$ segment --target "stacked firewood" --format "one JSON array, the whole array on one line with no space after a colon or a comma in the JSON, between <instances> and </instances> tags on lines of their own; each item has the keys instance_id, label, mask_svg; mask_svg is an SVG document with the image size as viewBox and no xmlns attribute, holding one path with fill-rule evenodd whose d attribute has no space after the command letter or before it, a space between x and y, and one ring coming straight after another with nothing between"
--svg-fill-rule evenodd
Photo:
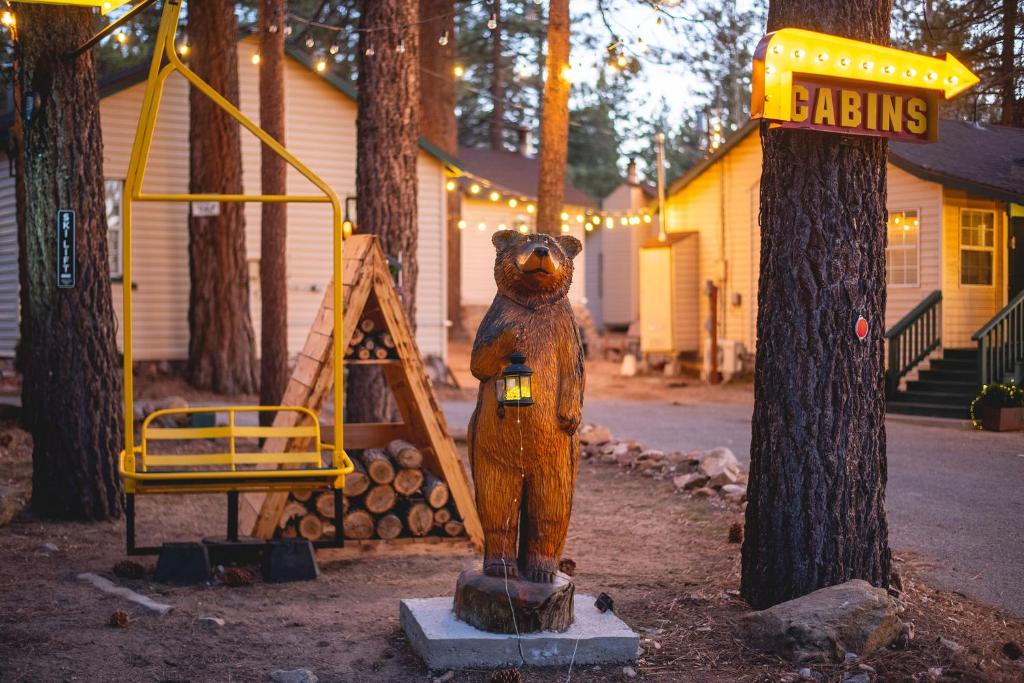
<instances>
[{"instance_id":1,"label":"stacked firewood","mask_svg":"<svg viewBox=\"0 0 1024 683\"><path fill-rule=\"evenodd\" d=\"M381 539L390 540L402 537L423 537L428 536L457 537L465 535L464 528L446 483L424 467L422 452L405 440L394 440L385 448L348 451L356 470L345 478L343 531L346 539L355 540ZM280 521L280 536L286 538L302 537L310 540L333 539L336 531L334 491L312 492L293 492Z\"/></svg>"},{"instance_id":2,"label":"stacked firewood","mask_svg":"<svg viewBox=\"0 0 1024 683\"><path fill-rule=\"evenodd\" d=\"M398 358L395 341L389 332L383 329L371 318L364 318L354 331L349 344L346 348L345 357L350 360L382 360Z\"/></svg>"}]
</instances>

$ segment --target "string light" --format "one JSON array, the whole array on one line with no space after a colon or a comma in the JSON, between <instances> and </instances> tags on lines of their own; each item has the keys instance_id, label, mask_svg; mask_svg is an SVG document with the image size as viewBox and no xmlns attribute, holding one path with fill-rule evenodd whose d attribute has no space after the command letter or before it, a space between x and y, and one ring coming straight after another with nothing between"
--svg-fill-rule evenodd
<instances>
[{"instance_id":1,"label":"string light","mask_svg":"<svg viewBox=\"0 0 1024 683\"><path fill-rule=\"evenodd\" d=\"M477 183L472 183L469 189L471 194L478 194L481 190L481 186Z\"/></svg>"},{"instance_id":2,"label":"string light","mask_svg":"<svg viewBox=\"0 0 1024 683\"><path fill-rule=\"evenodd\" d=\"M340 47L336 44L332 44L329 49L330 55L334 55L338 54Z\"/></svg>"},{"instance_id":3,"label":"string light","mask_svg":"<svg viewBox=\"0 0 1024 683\"><path fill-rule=\"evenodd\" d=\"M0 21L3 25L8 27L12 27L16 25L16 20L15 16L12 12L8 11L4 11L0 17Z\"/></svg>"},{"instance_id":4,"label":"string light","mask_svg":"<svg viewBox=\"0 0 1024 683\"><path fill-rule=\"evenodd\" d=\"M375 51L373 47L372 43L368 43L368 44L364 52L365 56L370 57L374 56L375 55Z\"/></svg>"},{"instance_id":5,"label":"string light","mask_svg":"<svg viewBox=\"0 0 1024 683\"><path fill-rule=\"evenodd\" d=\"M478 230L481 231L485 231L486 229L486 223L482 222L481 221L478 225Z\"/></svg>"},{"instance_id":6,"label":"string light","mask_svg":"<svg viewBox=\"0 0 1024 683\"><path fill-rule=\"evenodd\" d=\"M319 58L315 65L315 70L319 73L323 73L327 67L327 63L325 59Z\"/></svg>"},{"instance_id":7,"label":"string light","mask_svg":"<svg viewBox=\"0 0 1024 683\"><path fill-rule=\"evenodd\" d=\"M454 180L451 180L447 181L446 186L447 191L454 191L456 188L456 184Z\"/></svg>"},{"instance_id":8,"label":"string light","mask_svg":"<svg viewBox=\"0 0 1024 683\"><path fill-rule=\"evenodd\" d=\"M253 65L257 65L258 66L261 62L261 57L259 53L254 53L251 58L251 61Z\"/></svg>"},{"instance_id":9,"label":"string light","mask_svg":"<svg viewBox=\"0 0 1024 683\"><path fill-rule=\"evenodd\" d=\"M453 68L453 75L457 78L461 78L465 72L464 68L460 65L455 65Z\"/></svg>"},{"instance_id":10,"label":"string light","mask_svg":"<svg viewBox=\"0 0 1024 683\"><path fill-rule=\"evenodd\" d=\"M179 44L178 49L179 54L183 57L188 55L190 51L190 46L188 42L183 42Z\"/></svg>"},{"instance_id":11,"label":"string light","mask_svg":"<svg viewBox=\"0 0 1024 683\"><path fill-rule=\"evenodd\" d=\"M438 40L438 44L441 46L447 46L449 41L449 31L445 30Z\"/></svg>"},{"instance_id":12,"label":"string light","mask_svg":"<svg viewBox=\"0 0 1024 683\"><path fill-rule=\"evenodd\" d=\"M497 27L497 14L492 13L487 23L487 29L494 31Z\"/></svg>"},{"instance_id":13,"label":"string light","mask_svg":"<svg viewBox=\"0 0 1024 683\"><path fill-rule=\"evenodd\" d=\"M560 215L560 217L563 221L567 221L569 219L569 215L568 213L563 211Z\"/></svg>"},{"instance_id":14,"label":"string light","mask_svg":"<svg viewBox=\"0 0 1024 683\"><path fill-rule=\"evenodd\" d=\"M570 227L568 224L564 223L561 226L561 232L564 233L569 233L570 231Z\"/></svg>"},{"instance_id":15,"label":"string light","mask_svg":"<svg viewBox=\"0 0 1024 683\"><path fill-rule=\"evenodd\" d=\"M518 204L518 202L515 198L511 198L510 200L509 198L508 204L510 208L516 208Z\"/></svg>"},{"instance_id":16,"label":"string light","mask_svg":"<svg viewBox=\"0 0 1024 683\"><path fill-rule=\"evenodd\" d=\"M313 49L315 46L315 41L312 36L308 36L305 42L305 46L309 49Z\"/></svg>"},{"instance_id":17,"label":"string light","mask_svg":"<svg viewBox=\"0 0 1024 683\"><path fill-rule=\"evenodd\" d=\"M457 227L460 231L465 229L467 224L465 220L459 220L457 223Z\"/></svg>"},{"instance_id":18,"label":"string light","mask_svg":"<svg viewBox=\"0 0 1024 683\"><path fill-rule=\"evenodd\" d=\"M405 47L404 40L400 40L399 44L397 45L395 49L397 53L401 54L405 53L406 49Z\"/></svg>"},{"instance_id":19,"label":"string light","mask_svg":"<svg viewBox=\"0 0 1024 683\"><path fill-rule=\"evenodd\" d=\"M529 204L526 206L526 210L528 214L534 214L536 210L536 208L534 204Z\"/></svg>"},{"instance_id":20,"label":"string light","mask_svg":"<svg viewBox=\"0 0 1024 683\"><path fill-rule=\"evenodd\" d=\"M489 195L490 200L495 202L499 200L500 199L500 195L497 191L492 191Z\"/></svg>"}]
</instances>

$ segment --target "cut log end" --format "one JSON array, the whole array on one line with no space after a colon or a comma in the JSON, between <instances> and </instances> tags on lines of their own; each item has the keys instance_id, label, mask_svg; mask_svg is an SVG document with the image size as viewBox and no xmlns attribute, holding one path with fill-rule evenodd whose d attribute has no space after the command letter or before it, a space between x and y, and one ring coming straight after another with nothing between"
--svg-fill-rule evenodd
<instances>
[{"instance_id":1,"label":"cut log end","mask_svg":"<svg viewBox=\"0 0 1024 683\"><path fill-rule=\"evenodd\" d=\"M354 540L365 540L370 538L374 535L375 527L374 520L370 514L363 510L354 510L346 514L344 519L343 526L344 534L346 538Z\"/></svg>"},{"instance_id":2,"label":"cut log end","mask_svg":"<svg viewBox=\"0 0 1024 683\"><path fill-rule=\"evenodd\" d=\"M377 536L382 539L387 540L391 540L399 537L403 530L403 523L397 515L393 514L385 514L377 520L376 527Z\"/></svg>"}]
</instances>

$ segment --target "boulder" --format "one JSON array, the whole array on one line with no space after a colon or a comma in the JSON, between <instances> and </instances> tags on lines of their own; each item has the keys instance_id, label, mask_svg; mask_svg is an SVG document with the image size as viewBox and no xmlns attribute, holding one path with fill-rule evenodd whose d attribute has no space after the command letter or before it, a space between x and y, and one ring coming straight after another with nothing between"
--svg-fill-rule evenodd
<instances>
[{"instance_id":1,"label":"boulder","mask_svg":"<svg viewBox=\"0 0 1024 683\"><path fill-rule=\"evenodd\" d=\"M706 487L697 488L692 491L692 495L696 498L710 498L716 496L716 491L710 487L704 486Z\"/></svg>"},{"instance_id":2,"label":"boulder","mask_svg":"<svg viewBox=\"0 0 1024 683\"><path fill-rule=\"evenodd\" d=\"M612 440L612 436L610 430L606 427L599 425L588 423L580 427L578 434L583 445L595 445L607 442Z\"/></svg>"},{"instance_id":3,"label":"boulder","mask_svg":"<svg viewBox=\"0 0 1024 683\"><path fill-rule=\"evenodd\" d=\"M274 683L317 683L319 679L313 672L307 669L297 669L295 670L276 670L270 673L270 680Z\"/></svg>"},{"instance_id":4,"label":"boulder","mask_svg":"<svg viewBox=\"0 0 1024 683\"><path fill-rule=\"evenodd\" d=\"M751 646L772 652L796 662L842 662L848 651L863 656L888 645L898 638L902 626L895 603L885 589L873 587L865 581L856 579L842 584L818 590L806 595L745 616L739 622L739 630Z\"/></svg>"},{"instance_id":5,"label":"boulder","mask_svg":"<svg viewBox=\"0 0 1024 683\"><path fill-rule=\"evenodd\" d=\"M708 485L714 488L721 488L724 486L737 484L740 480L742 472L737 465L727 464L715 475L710 477Z\"/></svg>"},{"instance_id":6,"label":"boulder","mask_svg":"<svg viewBox=\"0 0 1024 683\"><path fill-rule=\"evenodd\" d=\"M720 492L723 498L727 501L733 503L741 503L746 495L746 487L738 484L728 484L721 487Z\"/></svg>"},{"instance_id":7,"label":"boulder","mask_svg":"<svg viewBox=\"0 0 1024 683\"><path fill-rule=\"evenodd\" d=\"M724 447L719 447L705 453L700 457L699 469L711 479L719 475L729 467L733 468L738 473L742 471L740 464L731 450ZM725 483L736 483L734 481Z\"/></svg>"},{"instance_id":8,"label":"boulder","mask_svg":"<svg viewBox=\"0 0 1024 683\"><path fill-rule=\"evenodd\" d=\"M689 490L696 488L703 487L708 480L706 476L700 473L689 473L680 475L673 477L672 482L676 489Z\"/></svg>"},{"instance_id":9,"label":"boulder","mask_svg":"<svg viewBox=\"0 0 1024 683\"><path fill-rule=\"evenodd\" d=\"M26 503L25 497L20 489L10 486L4 484L0 484L0 527L4 526L9 522L25 507Z\"/></svg>"},{"instance_id":10,"label":"boulder","mask_svg":"<svg viewBox=\"0 0 1024 683\"><path fill-rule=\"evenodd\" d=\"M614 457L616 463L623 467L632 467L635 465L639 455L627 449L623 449L622 451L616 453Z\"/></svg>"}]
</instances>

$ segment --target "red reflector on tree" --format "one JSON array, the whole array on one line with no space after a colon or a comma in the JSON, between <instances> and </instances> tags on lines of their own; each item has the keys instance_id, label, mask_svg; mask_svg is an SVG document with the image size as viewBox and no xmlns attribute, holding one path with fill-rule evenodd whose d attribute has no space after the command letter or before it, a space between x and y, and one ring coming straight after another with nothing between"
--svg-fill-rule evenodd
<instances>
[{"instance_id":1,"label":"red reflector on tree","mask_svg":"<svg viewBox=\"0 0 1024 683\"><path fill-rule=\"evenodd\" d=\"M867 337L869 330L869 326L867 320L863 316L859 316L856 323L855 330L857 336L859 340L863 340Z\"/></svg>"}]
</instances>

